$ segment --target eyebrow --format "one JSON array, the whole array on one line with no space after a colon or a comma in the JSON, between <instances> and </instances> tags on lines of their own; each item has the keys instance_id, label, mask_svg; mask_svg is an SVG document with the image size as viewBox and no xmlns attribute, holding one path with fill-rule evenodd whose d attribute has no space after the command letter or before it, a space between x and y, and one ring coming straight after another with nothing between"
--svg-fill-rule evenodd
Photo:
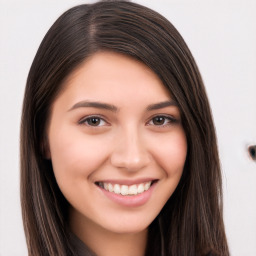
<instances>
[{"instance_id":1,"label":"eyebrow","mask_svg":"<svg viewBox=\"0 0 256 256\"><path fill-rule=\"evenodd\" d=\"M147 111L149 111L161 109L166 107L173 106L177 107L178 106L177 102L173 100L168 100L170 101L159 102L161 103L152 104L147 107Z\"/></svg>"},{"instance_id":2,"label":"eyebrow","mask_svg":"<svg viewBox=\"0 0 256 256\"><path fill-rule=\"evenodd\" d=\"M80 101L71 107L68 111L70 111L79 108L89 107L101 109L109 110L113 112L118 112L119 109L115 106L111 104L104 103L98 102L84 101ZM171 106L178 106L176 102L177 101L171 100L167 101L166 101L149 105L146 109L148 111L156 110Z\"/></svg>"},{"instance_id":3,"label":"eyebrow","mask_svg":"<svg viewBox=\"0 0 256 256\"><path fill-rule=\"evenodd\" d=\"M98 102L82 101L80 102L79 102L72 106L68 111L70 111L78 108L89 107L101 109L109 110L113 112L117 112L118 110L119 109L115 106L110 104Z\"/></svg>"}]
</instances>

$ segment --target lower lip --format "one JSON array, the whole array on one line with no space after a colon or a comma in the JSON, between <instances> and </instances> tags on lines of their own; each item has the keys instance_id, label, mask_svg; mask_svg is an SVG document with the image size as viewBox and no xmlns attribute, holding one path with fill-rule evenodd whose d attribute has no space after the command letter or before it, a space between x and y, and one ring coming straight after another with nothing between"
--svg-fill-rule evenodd
<instances>
[{"instance_id":1,"label":"lower lip","mask_svg":"<svg viewBox=\"0 0 256 256\"><path fill-rule=\"evenodd\" d=\"M118 194L113 193L115 192L110 192L104 189L105 188L98 187L103 193L105 196L114 202L120 205L130 207L138 207L143 205L147 203L149 200L151 196L157 182L154 182L148 190L142 193L135 195L125 196Z\"/></svg>"}]
</instances>

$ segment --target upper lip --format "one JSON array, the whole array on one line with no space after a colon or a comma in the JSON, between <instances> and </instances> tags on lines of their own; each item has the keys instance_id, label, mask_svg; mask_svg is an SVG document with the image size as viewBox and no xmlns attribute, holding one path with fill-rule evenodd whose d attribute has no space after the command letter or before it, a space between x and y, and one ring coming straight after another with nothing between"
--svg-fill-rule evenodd
<instances>
[{"instance_id":1,"label":"upper lip","mask_svg":"<svg viewBox=\"0 0 256 256\"><path fill-rule=\"evenodd\" d=\"M109 183L113 184L128 185L128 186L131 185L144 183L152 181L151 182L158 180L159 179L151 178L140 178L142 179L130 180L119 179L111 180L113 179L102 180L98 180L94 183Z\"/></svg>"}]
</instances>

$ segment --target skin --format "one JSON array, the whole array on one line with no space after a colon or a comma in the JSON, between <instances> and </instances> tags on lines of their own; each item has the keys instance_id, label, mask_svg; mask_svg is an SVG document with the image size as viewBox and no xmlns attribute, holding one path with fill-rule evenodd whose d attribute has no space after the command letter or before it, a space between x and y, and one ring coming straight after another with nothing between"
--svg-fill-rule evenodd
<instances>
[{"instance_id":1,"label":"skin","mask_svg":"<svg viewBox=\"0 0 256 256\"><path fill-rule=\"evenodd\" d=\"M55 177L62 192L70 204L70 229L99 256L113 255L136 256L144 255L147 237L147 228L159 213L177 186L182 174L187 152L187 142L180 118L180 113L168 90L164 87L160 79L146 66L142 63L129 57L117 53L99 52L90 57L68 77L63 86L63 90L53 103L47 134L48 142L48 148L47 157L52 160ZM135 182L139 179L156 180L150 196L146 202L138 206L128 206L115 202L107 197L94 182L103 181ZM95 105L88 107L88 101L112 105L106 109ZM172 102L164 105L153 105L163 102Z\"/></svg>"}]
</instances>

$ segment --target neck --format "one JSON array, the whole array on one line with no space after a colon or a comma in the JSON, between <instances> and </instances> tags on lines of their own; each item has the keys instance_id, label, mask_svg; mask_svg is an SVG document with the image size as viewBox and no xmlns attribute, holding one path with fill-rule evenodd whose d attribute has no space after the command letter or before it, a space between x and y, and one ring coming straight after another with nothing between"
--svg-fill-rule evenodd
<instances>
[{"instance_id":1,"label":"neck","mask_svg":"<svg viewBox=\"0 0 256 256\"><path fill-rule=\"evenodd\" d=\"M82 220L77 216L73 216L70 220L70 226L73 233L82 241L86 244L88 248L92 251L98 256L143 256L145 255L147 239L147 230L140 231L135 233L118 233L112 232L94 223L87 219Z\"/></svg>"}]
</instances>

